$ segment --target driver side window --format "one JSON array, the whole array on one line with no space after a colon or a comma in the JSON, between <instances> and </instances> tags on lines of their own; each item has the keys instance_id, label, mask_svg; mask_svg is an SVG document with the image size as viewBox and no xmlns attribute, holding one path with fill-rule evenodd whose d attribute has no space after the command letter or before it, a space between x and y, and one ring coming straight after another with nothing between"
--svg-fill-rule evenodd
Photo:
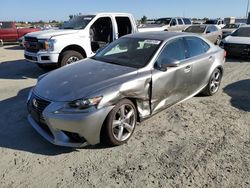
<instances>
[{"instance_id":1,"label":"driver side window","mask_svg":"<svg viewBox=\"0 0 250 188\"><path fill-rule=\"evenodd\" d=\"M186 58L185 49L183 38L177 38L179 39L175 39L167 43L161 52L157 60L157 64L159 65L163 60L163 59L178 60L176 61L184 60Z\"/></svg>"}]
</instances>

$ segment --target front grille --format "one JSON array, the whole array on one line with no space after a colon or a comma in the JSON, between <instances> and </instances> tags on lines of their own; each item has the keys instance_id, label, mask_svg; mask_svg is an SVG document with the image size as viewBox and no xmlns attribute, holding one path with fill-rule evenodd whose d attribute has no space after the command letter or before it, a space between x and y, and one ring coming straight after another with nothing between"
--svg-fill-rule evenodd
<instances>
[{"instance_id":1,"label":"front grille","mask_svg":"<svg viewBox=\"0 0 250 188\"><path fill-rule=\"evenodd\" d=\"M37 38L33 37L25 37L25 47L26 51L34 53L37 53L39 51L40 47L39 43Z\"/></svg>"},{"instance_id":2,"label":"front grille","mask_svg":"<svg viewBox=\"0 0 250 188\"><path fill-rule=\"evenodd\" d=\"M36 122L39 126L41 128L50 135L53 136L53 135L49 128L46 124L45 120L42 114L44 110L51 102L43 99L33 94L32 95L28 105L29 111L32 117Z\"/></svg>"}]
</instances>

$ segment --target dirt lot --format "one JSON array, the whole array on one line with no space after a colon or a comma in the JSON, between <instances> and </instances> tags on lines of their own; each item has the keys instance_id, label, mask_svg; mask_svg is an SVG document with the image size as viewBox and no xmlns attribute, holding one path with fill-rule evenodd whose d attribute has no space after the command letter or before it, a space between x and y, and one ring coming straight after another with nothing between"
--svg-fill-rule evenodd
<instances>
[{"instance_id":1,"label":"dirt lot","mask_svg":"<svg viewBox=\"0 0 250 188\"><path fill-rule=\"evenodd\" d=\"M44 72L34 64L23 60L23 50L16 46L6 46L0 49L0 163L0 187L189 187L250 187L250 63L237 60L228 60L225 67L225 73L221 88L218 94L213 97L195 97L186 102L166 110L138 125L132 139L125 145L113 148L108 148L102 145L93 146L80 149L72 149L53 146L35 132L26 119L27 114L25 102L29 90L36 82L36 78Z\"/></svg>"}]
</instances>

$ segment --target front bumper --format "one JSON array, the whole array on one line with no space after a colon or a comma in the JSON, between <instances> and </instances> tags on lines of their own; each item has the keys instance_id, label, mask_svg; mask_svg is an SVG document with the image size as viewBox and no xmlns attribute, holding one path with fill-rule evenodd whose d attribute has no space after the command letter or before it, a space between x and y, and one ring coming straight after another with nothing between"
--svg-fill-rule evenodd
<instances>
[{"instance_id":1,"label":"front bumper","mask_svg":"<svg viewBox=\"0 0 250 188\"><path fill-rule=\"evenodd\" d=\"M100 143L100 137L101 129L105 119L110 111L112 110L113 106L103 108L99 109L94 108L86 110L81 113L54 113L64 105L60 102L51 102L40 114L35 108L32 101L34 97L31 97L27 104L29 113L28 120L34 129L42 136L47 140L53 144L61 146L72 147L82 147L88 145L88 144L93 145Z\"/></svg>"},{"instance_id":2,"label":"front bumper","mask_svg":"<svg viewBox=\"0 0 250 188\"><path fill-rule=\"evenodd\" d=\"M33 52L29 52L25 50L24 55L25 59L29 61L34 62L41 64L57 64L59 56L59 53L50 52L42 51L38 51L37 53Z\"/></svg>"}]
</instances>

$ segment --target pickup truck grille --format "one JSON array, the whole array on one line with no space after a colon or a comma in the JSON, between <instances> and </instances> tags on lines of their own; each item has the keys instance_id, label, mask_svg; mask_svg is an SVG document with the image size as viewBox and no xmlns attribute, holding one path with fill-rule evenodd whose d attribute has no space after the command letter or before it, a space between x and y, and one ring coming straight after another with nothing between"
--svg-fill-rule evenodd
<instances>
[{"instance_id":1,"label":"pickup truck grille","mask_svg":"<svg viewBox=\"0 0 250 188\"><path fill-rule=\"evenodd\" d=\"M34 53L37 53L38 52L40 48L39 46L38 39L33 37L25 37L25 47L26 51Z\"/></svg>"}]
</instances>

